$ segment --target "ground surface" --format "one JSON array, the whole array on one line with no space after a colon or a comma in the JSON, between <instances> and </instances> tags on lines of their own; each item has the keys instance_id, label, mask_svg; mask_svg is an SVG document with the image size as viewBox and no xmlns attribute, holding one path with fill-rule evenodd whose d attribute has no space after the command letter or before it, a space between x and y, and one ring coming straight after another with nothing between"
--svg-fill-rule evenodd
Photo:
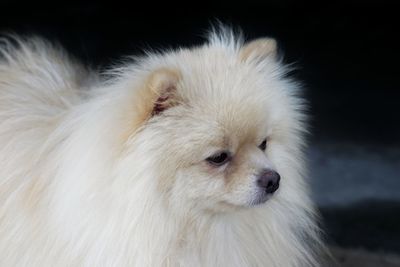
<instances>
[{"instance_id":1,"label":"ground surface","mask_svg":"<svg viewBox=\"0 0 400 267\"><path fill-rule=\"evenodd\" d=\"M342 267L400 267L400 257L396 255L379 252L372 252L359 249L354 249L352 250L348 249L336 248L332 248L332 252L335 257L337 262L335 266Z\"/></svg>"},{"instance_id":2,"label":"ground surface","mask_svg":"<svg viewBox=\"0 0 400 267\"><path fill-rule=\"evenodd\" d=\"M338 261L338 266L351 267L389 267L400 266L400 206L400 148L395 146L360 145L347 143L331 143L326 141L312 142L308 151L310 162L311 181L314 198L320 209L323 220L323 225L328 243L334 246L333 253Z\"/></svg>"}]
</instances>

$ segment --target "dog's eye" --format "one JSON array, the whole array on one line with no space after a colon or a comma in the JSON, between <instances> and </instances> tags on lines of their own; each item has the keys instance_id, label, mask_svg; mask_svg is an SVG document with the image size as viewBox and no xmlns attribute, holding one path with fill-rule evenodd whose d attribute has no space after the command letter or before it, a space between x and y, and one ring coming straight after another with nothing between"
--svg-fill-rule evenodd
<instances>
[{"instance_id":1,"label":"dog's eye","mask_svg":"<svg viewBox=\"0 0 400 267\"><path fill-rule=\"evenodd\" d=\"M259 145L259 147L261 150L265 151L267 144L267 139L263 139L265 140Z\"/></svg>"},{"instance_id":2,"label":"dog's eye","mask_svg":"<svg viewBox=\"0 0 400 267\"><path fill-rule=\"evenodd\" d=\"M230 152L220 152L212 156L207 158L206 161L211 164L217 166L221 166L228 162L230 158L229 153Z\"/></svg>"}]
</instances>

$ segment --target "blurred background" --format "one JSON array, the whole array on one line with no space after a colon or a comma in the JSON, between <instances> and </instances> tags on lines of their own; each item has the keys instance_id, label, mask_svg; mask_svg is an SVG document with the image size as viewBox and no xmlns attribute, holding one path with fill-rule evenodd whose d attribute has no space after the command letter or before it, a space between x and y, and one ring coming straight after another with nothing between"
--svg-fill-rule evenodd
<instances>
[{"instance_id":1,"label":"blurred background","mask_svg":"<svg viewBox=\"0 0 400 267\"><path fill-rule=\"evenodd\" d=\"M327 241L331 246L340 266L400 266L400 207L400 80L399 11L393 3L382 1L329 1L325 4L290 0L260 1L250 0L240 3L221 2L210 4L203 2L188 2L184 5L162 4L153 2L125 5L113 0L105 4L88 1L77 3L57 1L42 4L37 2L26 5L20 1L0 1L0 32L12 32L20 34L36 34L61 43L68 51L88 64L100 69L108 66L125 55L142 54L142 50L150 47L158 49L201 44L205 32L216 19L242 29L248 39L264 36L271 36L277 39L287 63L295 63L297 69L290 75L301 81L305 88L305 97L309 100L312 130L309 149L311 183L315 200L320 209Z\"/></svg>"}]
</instances>

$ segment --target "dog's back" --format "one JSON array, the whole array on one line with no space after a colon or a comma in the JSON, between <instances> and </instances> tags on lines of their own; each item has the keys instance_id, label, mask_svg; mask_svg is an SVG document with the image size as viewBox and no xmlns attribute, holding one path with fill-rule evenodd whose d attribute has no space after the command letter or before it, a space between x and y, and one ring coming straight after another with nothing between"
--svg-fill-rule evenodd
<instances>
[{"instance_id":1,"label":"dog's back","mask_svg":"<svg viewBox=\"0 0 400 267\"><path fill-rule=\"evenodd\" d=\"M1 267L5 263L16 263L18 259L9 259L4 253L8 250L12 250L12 243L19 243L18 238L33 236L27 233L33 229L27 229L25 222L33 219L25 217L37 214L36 204L43 187L41 181L41 163L49 154L49 147L45 145L49 136L57 126L59 121L68 111L71 107L80 103L84 97L85 91L79 89L85 86L90 76L84 68L70 60L63 51L39 39L24 40L16 38L2 38L0 42L0 237L0 249L2 256L0 260ZM19 235L26 231L26 235Z\"/></svg>"},{"instance_id":2,"label":"dog's back","mask_svg":"<svg viewBox=\"0 0 400 267\"><path fill-rule=\"evenodd\" d=\"M16 38L5 38L0 41L0 160L1 164L0 173L0 207L4 208L10 195L21 183L20 179L28 180L27 175L23 175L24 170L30 170L32 166L27 166L28 162L35 162L39 151L49 134L57 123L59 117L72 106L80 102L83 92L77 90L84 81L83 79L85 70L80 66L72 62L62 51L39 39L24 40Z\"/></svg>"}]
</instances>

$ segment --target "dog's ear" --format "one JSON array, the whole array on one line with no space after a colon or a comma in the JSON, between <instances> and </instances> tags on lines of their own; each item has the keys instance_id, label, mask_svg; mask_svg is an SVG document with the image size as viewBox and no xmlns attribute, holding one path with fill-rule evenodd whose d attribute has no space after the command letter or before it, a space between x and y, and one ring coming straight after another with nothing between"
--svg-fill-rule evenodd
<instances>
[{"instance_id":1,"label":"dog's ear","mask_svg":"<svg viewBox=\"0 0 400 267\"><path fill-rule=\"evenodd\" d=\"M241 48L240 53L240 58L244 61L250 61L252 60L261 61L268 57L275 59L277 59L277 43L275 39L271 38L260 38L254 40L247 43Z\"/></svg>"},{"instance_id":2,"label":"dog's ear","mask_svg":"<svg viewBox=\"0 0 400 267\"><path fill-rule=\"evenodd\" d=\"M150 115L153 116L157 115L167 109L177 104L176 88L181 76L177 70L164 68L154 71L150 76L147 83L147 86L150 91L151 97L152 110Z\"/></svg>"},{"instance_id":3,"label":"dog's ear","mask_svg":"<svg viewBox=\"0 0 400 267\"><path fill-rule=\"evenodd\" d=\"M161 113L165 110L177 104L176 91L177 85L181 77L179 71L167 68L161 68L154 71L148 75L140 89L135 92L135 101L134 106L136 118L136 125L140 125L152 117Z\"/></svg>"}]
</instances>

